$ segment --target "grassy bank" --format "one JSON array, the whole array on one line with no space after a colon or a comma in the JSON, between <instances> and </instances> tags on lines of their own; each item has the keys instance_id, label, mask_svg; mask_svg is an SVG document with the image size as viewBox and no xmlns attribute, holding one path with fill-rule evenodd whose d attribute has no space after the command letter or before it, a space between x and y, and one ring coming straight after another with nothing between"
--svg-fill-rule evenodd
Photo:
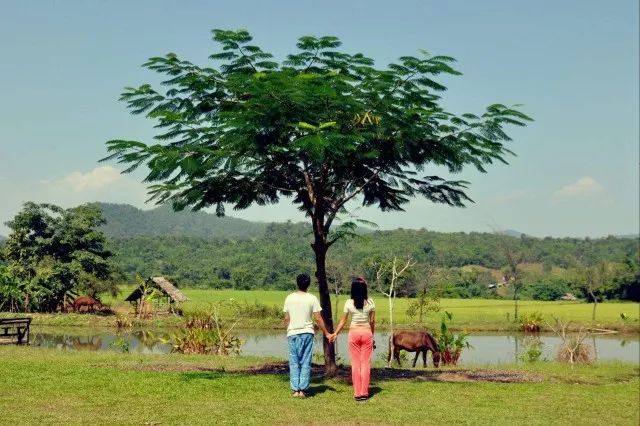
<instances>
[{"instance_id":1,"label":"grassy bank","mask_svg":"<svg viewBox=\"0 0 640 426\"><path fill-rule=\"evenodd\" d=\"M597 308L596 321L591 321L592 305L582 302L548 302L524 300L519 302L520 315L539 311L547 321L552 321L553 316L572 322L574 327L591 327L612 329L627 332L639 332L640 305L636 303L600 303ZM513 300L461 299L441 299L441 312L446 310L454 314L453 328L471 331L517 331L520 325L513 320ZM283 324L279 311L287 292L279 291L246 291L185 289L184 293L191 299L182 306L186 312L204 308L211 303L231 299L251 304L258 303L273 308L273 314L266 317L248 318L242 321L241 327L267 329L282 328ZM34 324L58 326L112 326L115 319L114 315L108 316L76 314L33 314ZM396 301L394 313L394 323L407 327L418 327L424 325L433 328L438 326L441 314L437 313L426 314L424 324L418 324L418 319L408 317L406 311L411 299L401 298ZM109 304L117 312L131 314L131 305L122 301L132 289L124 287L117 298L104 297L104 301ZM385 329L389 320L388 302L384 297L373 296L377 307L378 326ZM147 326L163 326L180 324L180 318L165 316L146 321ZM338 303L338 312L341 312L343 304L348 296L342 295ZM625 314L626 320L622 319L621 314Z\"/></svg>"},{"instance_id":2,"label":"grassy bank","mask_svg":"<svg viewBox=\"0 0 640 426\"><path fill-rule=\"evenodd\" d=\"M156 356L109 353L70 352L9 346L0 347L0 408L3 424L269 424L309 423L314 424L358 423L379 424L600 424L604 418L611 425L638 425L639 382L637 366L617 363L570 368L564 365L546 363L529 366L506 366L497 371L478 368L463 370L418 370L412 378L402 379L391 377L383 370L375 371L372 383L373 399L358 406L352 400L351 388L345 376L327 381L316 375L312 384L313 396L303 401L289 397L287 374L258 374L252 369L272 360L247 357L224 358L209 356L164 355ZM496 378L512 377L516 383L492 382Z\"/></svg>"}]
</instances>

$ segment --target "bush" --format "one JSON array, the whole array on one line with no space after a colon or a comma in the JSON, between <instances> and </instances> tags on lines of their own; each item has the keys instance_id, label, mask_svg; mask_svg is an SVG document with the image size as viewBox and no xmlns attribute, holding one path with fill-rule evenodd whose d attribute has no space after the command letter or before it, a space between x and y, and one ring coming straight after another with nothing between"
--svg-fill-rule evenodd
<instances>
[{"instance_id":1,"label":"bush","mask_svg":"<svg viewBox=\"0 0 640 426\"><path fill-rule=\"evenodd\" d=\"M438 338L438 349L440 353L442 361L444 365L457 365L460 356L463 348L472 348L467 339L469 333L463 333L455 335L450 331L446 320L452 321L453 315L445 310L445 315L442 317L440 331Z\"/></svg>"},{"instance_id":2,"label":"bush","mask_svg":"<svg viewBox=\"0 0 640 426\"><path fill-rule=\"evenodd\" d=\"M592 347L587 343L578 335L571 336L561 345L556 357L558 361L572 364L577 363L589 364L593 362L594 356Z\"/></svg>"},{"instance_id":3,"label":"bush","mask_svg":"<svg viewBox=\"0 0 640 426\"><path fill-rule=\"evenodd\" d=\"M543 345L539 337L534 337L532 338L526 338L524 343L525 345L525 350L519 355L519 359L523 361L531 363L539 361L543 353Z\"/></svg>"},{"instance_id":4,"label":"bush","mask_svg":"<svg viewBox=\"0 0 640 426\"><path fill-rule=\"evenodd\" d=\"M534 300L553 301L559 299L567 293L571 291L567 283L560 281L549 281L532 284L528 290L528 292Z\"/></svg>"},{"instance_id":5,"label":"bush","mask_svg":"<svg viewBox=\"0 0 640 426\"><path fill-rule=\"evenodd\" d=\"M232 330L236 326L240 319L237 312L235 316L236 321L231 324L221 319L220 314L221 306L226 303L221 303L216 305L212 305L209 310L193 312L187 316L184 328L180 331L172 336L173 351L181 353L226 355L235 354L239 354L242 346L242 342L236 335L232 334ZM233 309L235 304L231 303Z\"/></svg>"},{"instance_id":6,"label":"bush","mask_svg":"<svg viewBox=\"0 0 640 426\"><path fill-rule=\"evenodd\" d=\"M521 331L528 333L536 333L540 331L543 323L543 318L542 314L536 311L536 312L527 313L523 313L519 318L520 326Z\"/></svg>"}]
</instances>

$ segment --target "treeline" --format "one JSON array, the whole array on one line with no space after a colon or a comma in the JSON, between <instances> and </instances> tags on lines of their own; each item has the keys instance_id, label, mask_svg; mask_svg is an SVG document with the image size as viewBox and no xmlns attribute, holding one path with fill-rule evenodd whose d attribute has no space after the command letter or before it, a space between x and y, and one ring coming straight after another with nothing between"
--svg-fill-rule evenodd
<instances>
[{"instance_id":1,"label":"treeline","mask_svg":"<svg viewBox=\"0 0 640 426\"><path fill-rule=\"evenodd\" d=\"M54 206L55 214L47 213L51 206L29 204L9 225L13 232L1 251L5 260L0 259L0 293L6 294L3 304L12 306L41 300L50 310L65 294L77 291L99 292L99 280L82 270L93 271L92 263L101 256L113 264L108 276L115 274L133 282L136 273L144 276L163 275L175 280L179 285L207 288L261 289L291 289L294 276L302 272L312 274L315 269L309 229L301 223L261 224L238 231L245 221L230 220L233 226L225 228L213 215L191 213L173 214L165 207L143 212L130 206L101 204L65 211ZM410 256L416 263L404 280L398 292L407 295L424 294L426 288L433 295L443 297L512 297L514 284L518 284L520 297L554 301L570 291L580 297L640 300L640 268L638 264L638 238L609 237L596 239L516 237L489 233L442 233L425 230L398 229L391 231L365 231L358 237L345 237L332 247L328 256L328 269L331 285L347 288L351 275L363 275L371 279L375 276L374 262ZM87 233L87 237L73 237L81 244L74 248L59 238L69 232L63 217L73 218L81 212L90 212L92 221L73 220L76 234ZM214 223L227 231L197 236L203 228ZM517 280L511 282L508 255L517 260ZM94 253L83 248L85 238L101 242L93 244L98 251ZM62 248L71 254L68 261L60 257ZM125 228L129 228L128 237L123 237ZM24 289L37 289L32 295ZM101 215L111 222L110 228ZM104 237L105 249L100 248Z\"/></svg>"},{"instance_id":2,"label":"treeline","mask_svg":"<svg viewBox=\"0 0 640 426\"><path fill-rule=\"evenodd\" d=\"M343 277L357 274L372 275L371 264L376 259L411 256L417 263L403 290L404 294L416 294L426 273L425 269L433 270L430 286L445 297L508 297L508 286L501 288L502 272L506 265L506 250L515 250L518 254L524 287L521 296L550 300L557 299L569 291L583 296L581 267L606 262L611 270L609 286L602 286L600 295L610 298L631 298L638 285L638 239L612 238L593 239L512 237L487 233L441 233L423 230L401 230L377 231L336 244L329 252L329 273ZM291 289L293 276L301 272L313 273L314 261L308 232L298 224L269 224L263 235L253 239L218 239L187 237L139 237L124 239L111 239L110 246L116 262L127 276L161 274L173 278L181 285L211 288L258 289Z\"/></svg>"},{"instance_id":3,"label":"treeline","mask_svg":"<svg viewBox=\"0 0 640 426\"><path fill-rule=\"evenodd\" d=\"M94 203L102 212L105 223L99 228L108 236L114 238L128 238L134 236L188 236L210 238L226 238L245 239L257 237L264 233L268 224L261 222L253 222L231 217L219 217L202 211L194 212L187 210L180 212L175 212L168 204L149 210L144 211L128 204Z\"/></svg>"}]
</instances>

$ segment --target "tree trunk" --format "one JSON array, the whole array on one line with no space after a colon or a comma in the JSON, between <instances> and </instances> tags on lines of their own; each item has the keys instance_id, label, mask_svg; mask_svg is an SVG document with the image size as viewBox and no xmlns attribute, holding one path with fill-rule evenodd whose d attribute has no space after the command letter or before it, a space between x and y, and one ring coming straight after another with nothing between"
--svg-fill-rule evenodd
<instances>
[{"instance_id":1,"label":"tree trunk","mask_svg":"<svg viewBox=\"0 0 640 426\"><path fill-rule=\"evenodd\" d=\"M594 293L592 292L589 293L593 301L592 320L593 321L595 321L596 317L596 314L597 300Z\"/></svg>"},{"instance_id":2,"label":"tree trunk","mask_svg":"<svg viewBox=\"0 0 640 426\"><path fill-rule=\"evenodd\" d=\"M514 321L517 321L518 319L518 289L514 289Z\"/></svg>"},{"instance_id":3,"label":"tree trunk","mask_svg":"<svg viewBox=\"0 0 640 426\"><path fill-rule=\"evenodd\" d=\"M326 253L328 249L325 236L323 230L322 220L314 219L314 233L315 239L312 245L315 254L316 268L315 276L317 277L320 300L320 304L322 309L321 313L327 329L331 334L334 330L332 314L332 309L327 279L326 266ZM325 363L325 374L330 377L335 375L337 369L334 343L330 343L323 335L323 344Z\"/></svg>"}]
</instances>

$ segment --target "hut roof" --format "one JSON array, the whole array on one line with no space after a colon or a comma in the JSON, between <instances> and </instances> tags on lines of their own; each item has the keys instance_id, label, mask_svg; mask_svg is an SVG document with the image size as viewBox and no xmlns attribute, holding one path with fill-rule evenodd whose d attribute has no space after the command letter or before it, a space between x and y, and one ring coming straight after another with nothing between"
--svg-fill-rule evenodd
<instances>
[{"instance_id":1,"label":"hut roof","mask_svg":"<svg viewBox=\"0 0 640 426\"><path fill-rule=\"evenodd\" d=\"M154 286L158 288L175 302L183 302L189 300L184 294L169 281L165 278L161 276L156 277L150 277L147 282L151 281ZM137 287L126 299L126 301L134 301L139 299L142 293L141 289Z\"/></svg>"}]
</instances>

